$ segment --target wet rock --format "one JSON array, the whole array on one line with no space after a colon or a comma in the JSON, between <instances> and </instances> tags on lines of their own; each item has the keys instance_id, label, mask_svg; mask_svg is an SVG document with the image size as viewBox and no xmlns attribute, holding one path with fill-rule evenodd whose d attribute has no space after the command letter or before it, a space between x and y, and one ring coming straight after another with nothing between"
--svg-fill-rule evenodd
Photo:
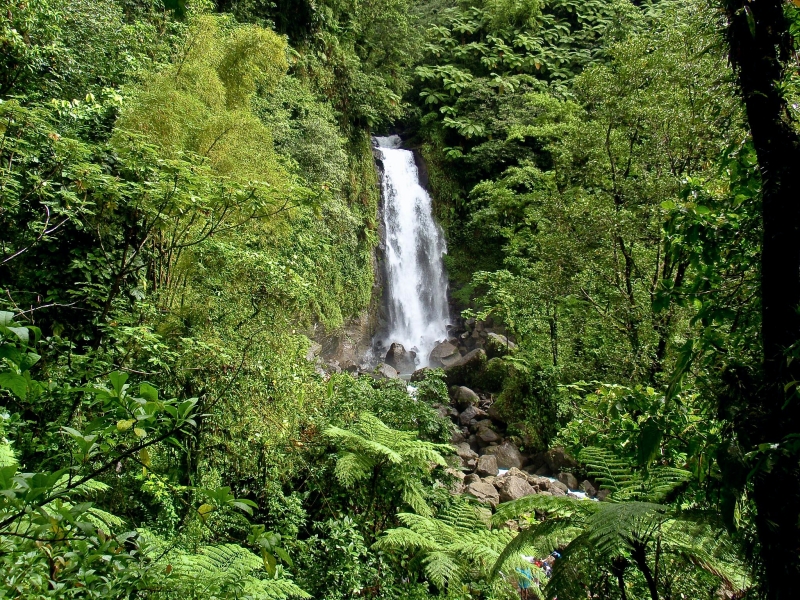
<instances>
[{"instance_id":1,"label":"wet rock","mask_svg":"<svg viewBox=\"0 0 800 600\"><path fill-rule=\"evenodd\" d=\"M570 490L574 490L578 489L579 483L577 479L573 474L565 472L558 473L557 479L562 483L566 485Z\"/></svg>"},{"instance_id":2,"label":"wet rock","mask_svg":"<svg viewBox=\"0 0 800 600\"><path fill-rule=\"evenodd\" d=\"M509 442L505 440L501 445L488 447L483 450L483 454L493 454L497 459L498 468L509 469L513 467L520 468L523 466L524 459L517 448Z\"/></svg>"},{"instance_id":3,"label":"wet rock","mask_svg":"<svg viewBox=\"0 0 800 600\"><path fill-rule=\"evenodd\" d=\"M570 469L574 469L578 467L577 461L571 456L565 452L564 448L559 447L559 448L550 449L545 453L543 458L545 463L552 473L558 473Z\"/></svg>"},{"instance_id":4,"label":"wet rock","mask_svg":"<svg viewBox=\"0 0 800 600\"><path fill-rule=\"evenodd\" d=\"M389 379L398 379L398 374L397 370L390 365L382 363L377 366L375 370L375 374L380 378Z\"/></svg>"},{"instance_id":5,"label":"wet rock","mask_svg":"<svg viewBox=\"0 0 800 600\"><path fill-rule=\"evenodd\" d=\"M492 332L487 335L485 349L486 347L487 356L490 358L500 357L512 354L516 351L516 344L510 341L505 336Z\"/></svg>"},{"instance_id":6,"label":"wet rock","mask_svg":"<svg viewBox=\"0 0 800 600\"><path fill-rule=\"evenodd\" d=\"M460 358L457 346L449 342L443 342L434 347L429 356L429 365L433 368L443 368L451 365Z\"/></svg>"},{"instance_id":7,"label":"wet rock","mask_svg":"<svg viewBox=\"0 0 800 600\"><path fill-rule=\"evenodd\" d=\"M611 493L610 490L604 489L602 489L597 492L596 496L599 501L605 501L609 494Z\"/></svg>"},{"instance_id":8,"label":"wet rock","mask_svg":"<svg viewBox=\"0 0 800 600\"><path fill-rule=\"evenodd\" d=\"M457 360L452 364L445 368L445 374L448 385L471 385L473 381L479 381L481 374L484 370L487 358L484 349L475 349Z\"/></svg>"},{"instance_id":9,"label":"wet rock","mask_svg":"<svg viewBox=\"0 0 800 600\"><path fill-rule=\"evenodd\" d=\"M450 397L457 406L463 410L469 406L475 406L479 404L480 400L479 396L474 391L467 387L463 386L453 386L450 391Z\"/></svg>"},{"instance_id":10,"label":"wet rock","mask_svg":"<svg viewBox=\"0 0 800 600\"><path fill-rule=\"evenodd\" d=\"M476 468L476 473L482 477L491 476L497 476L499 471L496 459L493 455L485 455L478 458Z\"/></svg>"},{"instance_id":11,"label":"wet rock","mask_svg":"<svg viewBox=\"0 0 800 600\"><path fill-rule=\"evenodd\" d=\"M478 482L474 483L470 483L466 488L467 493L475 497L478 501L489 504L493 507L497 506L499 502L499 494L496 488L491 484L483 482Z\"/></svg>"},{"instance_id":12,"label":"wet rock","mask_svg":"<svg viewBox=\"0 0 800 600\"><path fill-rule=\"evenodd\" d=\"M415 353L406 350L402 344L396 343L392 343L385 357L385 362L396 369L399 373L413 373L416 367L415 360Z\"/></svg>"},{"instance_id":13,"label":"wet rock","mask_svg":"<svg viewBox=\"0 0 800 600\"><path fill-rule=\"evenodd\" d=\"M517 476L508 476L498 479L497 484L499 488L499 497L501 502L506 502L516 500L523 497L535 494L536 490L531 486L525 478Z\"/></svg>"},{"instance_id":14,"label":"wet rock","mask_svg":"<svg viewBox=\"0 0 800 600\"><path fill-rule=\"evenodd\" d=\"M597 491L595 487L588 480L584 480L580 485L580 489L582 489L589 497L593 497L597 495Z\"/></svg>"}]
</instances>

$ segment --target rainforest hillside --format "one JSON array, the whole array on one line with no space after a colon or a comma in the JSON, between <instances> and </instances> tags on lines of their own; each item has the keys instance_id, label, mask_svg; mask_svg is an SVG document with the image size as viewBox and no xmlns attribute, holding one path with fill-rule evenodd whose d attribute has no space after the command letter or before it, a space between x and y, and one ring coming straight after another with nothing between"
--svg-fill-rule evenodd
<instances>
[{"instance_id":1,"label":"rainforest hillside","mask_svg":"<svg viewBox=\"0 0 800 600\"><path fill-rule=\"evenodd\" d=\"M793 0L0 0L0 598L217 599L695 599L794 599L800 575L800 133L800 2ZM375 351L374 338L387 321L386 160L373 136L389 136L413 155L446 242L450 328L432 352L415 358L408 348Z\"/></svg>"}]
</instances>

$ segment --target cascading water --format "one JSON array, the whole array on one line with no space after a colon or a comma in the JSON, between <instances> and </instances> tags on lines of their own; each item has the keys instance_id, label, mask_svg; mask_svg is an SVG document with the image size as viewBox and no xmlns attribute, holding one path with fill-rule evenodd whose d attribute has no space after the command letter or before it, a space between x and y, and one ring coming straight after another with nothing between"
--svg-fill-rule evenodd
<instances>
[{"instance_id":1,"label":"cascading water","mask_svg":"<svg viewBox=\"0 0 800 600\"><path fill-rule=\"evenodd\" d=\"M418 367L427 366L429 354L438 341L446 339L449 314L447 299L447 280L442 258L447 251L442 231L433 219L431 198L421 185L412 152L400 148L401 140L398 136L375 137L383 162L382 192L385 200L384 219L386 240L386 269L387 273L386 298L388 310L388 326L382 340L384 348L396 342L417 353Z\"/></svg>"}]
</instances>

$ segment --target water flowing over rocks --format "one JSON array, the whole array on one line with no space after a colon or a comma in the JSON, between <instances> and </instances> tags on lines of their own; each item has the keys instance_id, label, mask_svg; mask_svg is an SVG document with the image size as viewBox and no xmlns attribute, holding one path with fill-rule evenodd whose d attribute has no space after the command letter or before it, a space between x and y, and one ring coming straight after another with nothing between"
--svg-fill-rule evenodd
<instances>
[{"instance_id":1,"label":"water flowing over rocks","mask_svg":"<svg viewBox=\"0 0 800 600\"><path fill-rule=\"evenodd\" d=\"M433 218L431 198L420 183L419 173L412 151L401 148L402 141L398 136L374 137L376 156L382 166L381 183L383 207L385 288L384 292L385 326L375 340L376 351L391 345L389 352L398 344L407 352L416 352L416 359L409 363L406 358L395 363L387 356L386 361L403 373L412 373L418 364L422 367L427 366L430 353L438 342L447 338L447 327L450 319L447 290L448 283L442 258L446 251L443 233Z\"/></svg>"}]
</instances>

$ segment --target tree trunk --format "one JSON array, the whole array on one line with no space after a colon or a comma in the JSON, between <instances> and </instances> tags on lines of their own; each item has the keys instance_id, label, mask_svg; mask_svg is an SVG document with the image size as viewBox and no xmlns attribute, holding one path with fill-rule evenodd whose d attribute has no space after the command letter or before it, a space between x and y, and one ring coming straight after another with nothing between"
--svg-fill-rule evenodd
<instances>
[{"instance_id":1,"label":"tree trunk","mask_svg":"<svg viewBox=\"0 0 800 600\"><path fill-rule=\"evenodd\" d=\"M785 446L786 436L800 431L800 402L793 386L786 392L784 386L800 379L799 359L786 363L787 350L800 339L800 240L800 141L779 86L785 75L785 66L792 56L792 40L781 0L726 0L730 57L737 74L763 181L763 243L761 269L762 331L764 385L760 394L751 399L744 418L735 426L741 442L750 446L781 443L779 449L771 454L771 469L761 468L754 477L754 497L766 596L769 600L796 598L800 573L800 463L797 452Z\"/></svg>"}]
</instances>

